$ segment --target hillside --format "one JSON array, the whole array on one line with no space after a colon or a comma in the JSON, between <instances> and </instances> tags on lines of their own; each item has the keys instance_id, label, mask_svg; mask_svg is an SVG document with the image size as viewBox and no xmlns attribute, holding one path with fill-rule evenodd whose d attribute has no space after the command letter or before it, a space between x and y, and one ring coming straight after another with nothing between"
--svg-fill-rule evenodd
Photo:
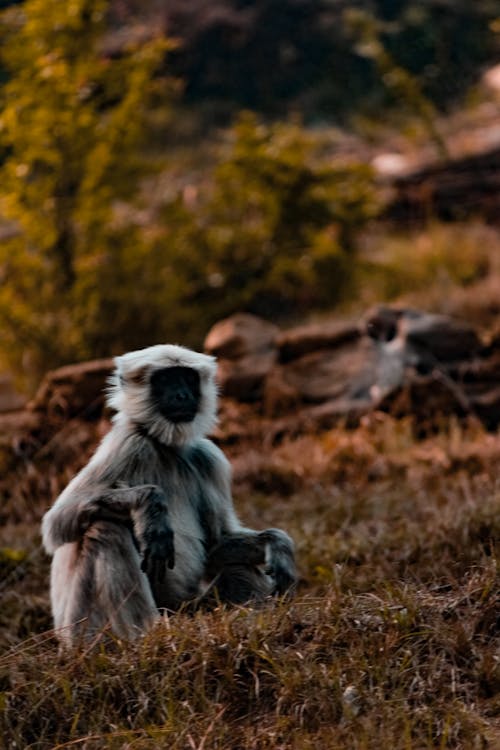
<instances>
[{"instance_id":1,"label":"hillside","mask_svg":"<svg viewBox=\"0 0 500 750\"><path fill-rule=\"evenodd\" d=\"M448 748L497 747L500 740L498 717L500 674L497 656L499 589L497 567L500 501L497 477L500 443L497 431L488 432L475 415L428 407L426 422L415 413L398 414L373 406L348 429L344 420L295 420L296 430L267 429L280 419L266 417L259 397L247 403L223 397L218 437L235 466L235 503L244 522L253 527L282 526L295 538L301 579L295 597L256 607L217 608L214 612L172 614L141 642L97 644L75 653L59 653L51 627L48 594L49 560L40 548L39 519L55 495L82 464L108 426L99 391L112 362L102 361L60 370L48 377L29 410L1 417L4 436L11 430L10 450L17 458L3 483L2 526L0 532L1 595L0 724L4 747L47 748L350 748ZM268 337L244 320L245 325L225 324L208 337L207 344L218 351L226 387L235 387L236 364L249 356L244 347ZM280 355L292 365L295 357L335 351L341 330L351 345L339 323L279 333ZM463 330L456 342L462 358L470 355ZM373 334L374 319L364 316Z\"/></svg>"},{"instance_id":2,"label":"hillside","mask_svg":"<svg viewBox=\"0 0 500 750\"><path fill-rule=\"evenodd\" d=\"M433 750L497 750L500 746L500 484L500 120L499 11L495 0L173 0L3 0L0 4L0 288L0 750ZM219 421L212 437L232 462L234 503L243 523L253 528L283 527L295 541L300 582L292 595L255 604L165 614L155 628L132 644L101 632L92 643L62 652L53 629L49 597L50 560L41 547L41 517L111 428L104 392L115 355L166 340L209 352L218 359Z\"/></svg>"}]
</instances>

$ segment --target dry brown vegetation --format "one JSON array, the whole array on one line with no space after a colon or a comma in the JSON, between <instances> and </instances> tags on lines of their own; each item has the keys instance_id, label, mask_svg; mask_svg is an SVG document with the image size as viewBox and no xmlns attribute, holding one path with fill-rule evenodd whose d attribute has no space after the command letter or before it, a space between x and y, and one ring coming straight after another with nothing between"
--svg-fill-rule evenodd
<instances>
[{"instance_id":1,"label":"dry brown vegetation","mask_svg":"<svg viewBox=\"0 0 500 750\"><path fill-rule=\"evenodd\" d=\"M417 441L411 419L400 421L376 413L351 432L341 429L290 440L266 452L256 447L234 453L236 504L249 526L282 525L296 539L301 578L296 597L254 609L243 607L171 616L138 643L103 642L68 653L59 653L51 628L48 598L48 560L40 549L37 520L50 501L50 484L60 484L47 463L37 485L35 466L31 466L33 495L30 521L6 523L0 531L2 577L0 619L0 746L7 748L193 748L206 749L350 748L495 748L500 744L500 703L498 543L500 538L500 493L497 479L500 439L473 424L447 423L439 433ZM16 503L27 504L13 492L6 509L16 518Z\"/></svg>"}]
</instances>

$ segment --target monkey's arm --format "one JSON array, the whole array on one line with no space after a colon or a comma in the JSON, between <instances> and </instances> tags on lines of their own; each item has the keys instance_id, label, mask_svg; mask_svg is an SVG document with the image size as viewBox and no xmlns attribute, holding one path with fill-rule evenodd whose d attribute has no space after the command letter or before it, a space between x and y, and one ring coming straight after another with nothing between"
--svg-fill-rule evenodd
<instances>
[{"instance_id":1,"label":"monkey's arm","mask_svg":"<svg viewBox=\"0 0 500 750\"><path fill-rule=\"evenodd\" d=\"M231 533L228 529L222 536L220 541L209 553L206 565L206 574L208 578L213 578L223 569L232 565L239 566L243 564L253 567L264 567L264 571L274 580L274 588L273 593L284 593L292 588L297 579L294 552L294 546L290 537L282 530L273 528L262 531L255 531L241 526Z\"/></svg>"},{"instance_id":2,"label":"monkey's arm","mask_svg":"<svg viewBox=\"0 0 500 750\"><path fill-rule=\"evenodd\" d=\"M85 481L86 477L79 474L60 496L52 508L45 514L42 524L42 532L45 549L51 554L63 544L81 540L88 529L99 519L121 523L133 521L134 531L144 556L142 566L144 571L160 579L165 570L165 560L171 569L175 564L173 534L168 521L168 507L166 498L163 492L153 485L111 488Z\"/></svg>"},{"instance_id":3,"label":"monkey's arm","mask_svg":"<svg viewBox=\"0 0 500 750\"><path fill-rule=\"evenodd\" d=\"M265 571L274 580L274 592L280 594L292 588L297 579L293 540L282 530L273 528L262 531L256 531L242 526L234 509L231 492L231 477L229 464L220 450L211 443L208 450L212 461L210 507L216 511L213 515L215 524L214 535L216 542L209 552L206 569L208 577L213 578L220 570L229 565L240 565L244 564L254 567L265 566Z\"/></svg>"}]
</instances>

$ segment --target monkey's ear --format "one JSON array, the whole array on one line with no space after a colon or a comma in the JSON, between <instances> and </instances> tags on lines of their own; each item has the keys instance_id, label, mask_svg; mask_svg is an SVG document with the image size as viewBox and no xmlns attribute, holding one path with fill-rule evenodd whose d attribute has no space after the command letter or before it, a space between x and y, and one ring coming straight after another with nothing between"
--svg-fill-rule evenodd
<instances>
[{"instance_id":1,"label":"monkey's ear","mask_svg":"<svg viewBox=\"0 0 500 750\"><path fill-rule=\"evenodd\" d=\"M120 382L125 383L136 385L145 385L148 381L150 370L149 366L143 366L134 369L126 373L120 373Z\"/></svg>"}]
</instances>

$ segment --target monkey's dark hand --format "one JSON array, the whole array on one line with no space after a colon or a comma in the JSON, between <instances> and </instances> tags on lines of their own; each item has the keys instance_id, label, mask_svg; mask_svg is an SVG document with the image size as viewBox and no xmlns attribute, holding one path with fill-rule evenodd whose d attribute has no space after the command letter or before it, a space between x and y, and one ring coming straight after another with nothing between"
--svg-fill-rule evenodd
<instances>
[{"instance_id":1,"label":"monkey's dark hand","mask_svg":"<svg viewBox=\"0 0 500 750\"><path fill-rule=\"evenodd\" d=\"M292 590L297 580L294 553L293 543L289 536L281 530L277 529L267 529L259 534L260 538L264 540L268 546L266 572L274 581L274 593L283 594Z\"/></svg>"},{"instance_id":2,"label":"monkey's dark hand","mask_svg":"<svg viewBox=\"0 0 500 750\"><path fill-rule=\"evenodd\" d=\"M274 580L274 592L278 594L283 594L292 590L296 582L295 570L287 563L284 564L283 561L270 562L266 569L266 573Z\"/></svg>"},{"instance_id":3,"label":"monkey's dark hand","mask_svg":"<svg viewBox=\"0 0 500 750\"><path fill-rule=\"evenodd\" d=\"M166 568L173 569L175 564L174 534L166 519L161 525L145 530L143 537L143 556L141 568L148 576L153 581L162 583L165 580Z\"/></svg>"},{"instance_id":4,"label":"monkey's dark hand","mask_svg":"<svg viewBox=\"0 0 500 750\"><path fill-rule=\"evenodd\" d=\"M168 506L166 496L161 489L152 485L141 490L141 502L136 516L135 531L139 539L143 557L141 567L151 580L160 582L164 581L166 573L166 567L172 569L175 564L174 535L168 520Z\"/></svg>"}]
</instances>

